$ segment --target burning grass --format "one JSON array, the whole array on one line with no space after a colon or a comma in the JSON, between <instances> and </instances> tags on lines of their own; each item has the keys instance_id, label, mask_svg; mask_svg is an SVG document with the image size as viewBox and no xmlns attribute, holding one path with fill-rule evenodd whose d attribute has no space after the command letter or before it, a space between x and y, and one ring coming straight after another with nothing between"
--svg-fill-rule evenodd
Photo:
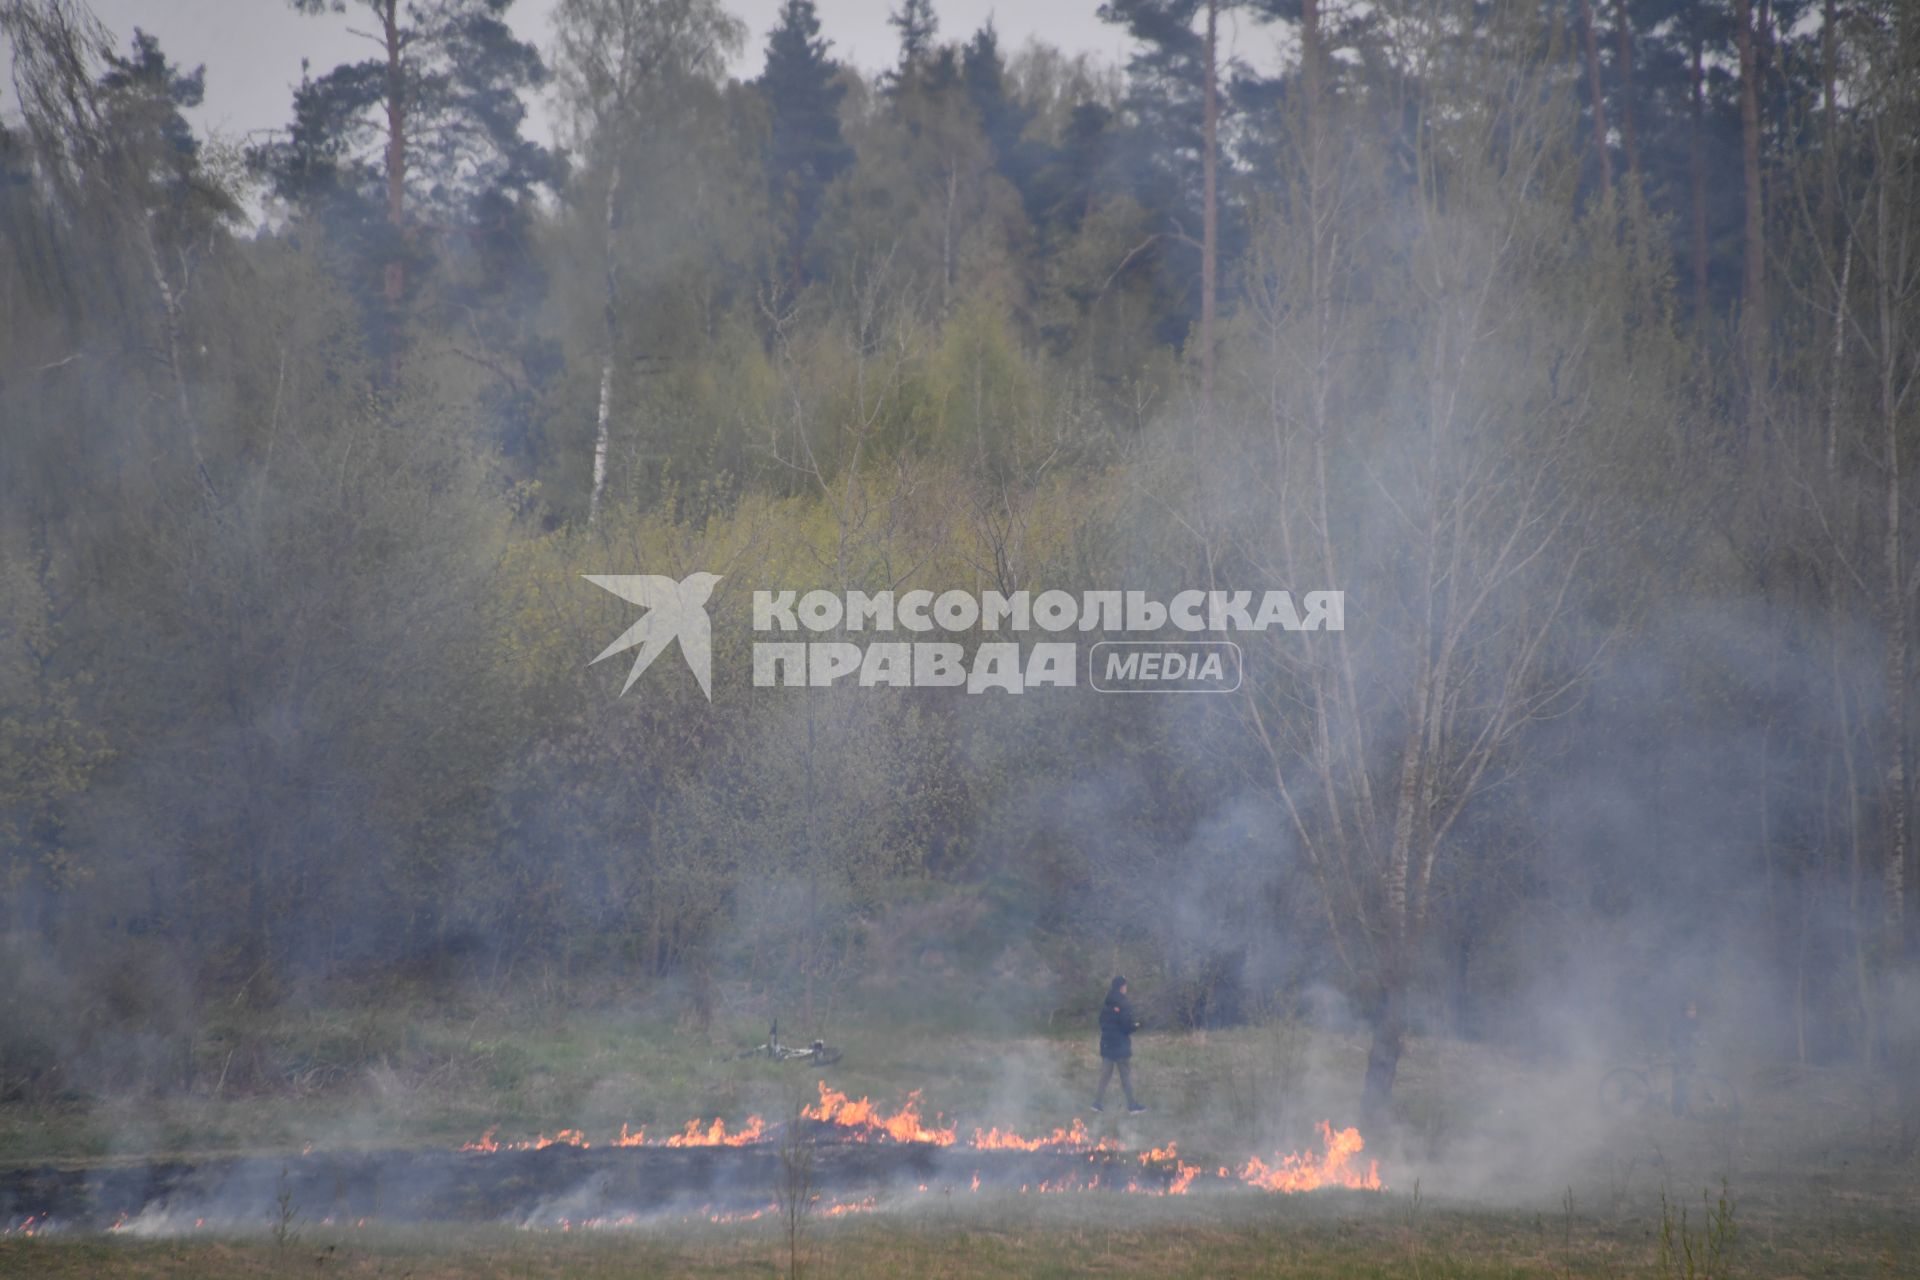
<instances>
[{"instance_id":1,"label":"burning grass","mask_svg":"<svg viewBox=\"0 0 1920 1280\"><path fill-rule=\"evenodd\" d=\"M1736 1130L1665 1120L1582 1129L1595 1074L1578 1064L1530 1064L1481 1046L1414 1039L1403 1062L1399 1095L1410 1123L1346 1156L1345 1170L1363 1177L1376 1154L1385 1191L1361 1195L1328 1185L1305 1197L1256 1193L1253 1186L1305 1177L1340 1155L1337 1124L1316 1135L1311 1123L1350 1107L1365 1049L1354 1036L1301 1031L1298 1071L1277 1088L1271 1034L1257 1030L1140 1039L1138 1080L1152 1114L1082 1119L1096 1066L1088 1036L1004 1035L835 1024L849 1057L825 1079L766 1061L715 1063L716 1048L757 1034L747 1022L703 1040L670 1025L578 1011L539 1023L510 1012L427 1023L420 1035L435 1051L423 1069L346 1073L328 1089L231 1087L219 1097L111 1098L0 1107L0 1165L268 1156L258 1215L265 1222L282 1158L405 1146L451 1162L673 1160L773 1164L775 1136L731 1146L759 1117L791 1116L804 1102L808 1124L866 1136L832 1146L851 1157L904 1162L885 1193L834 1185L821 1203L818 1274L1225 1274L1286 1267L1303 1274L1655 1274L1662 1189L1688 1205L1727 1176L1738 1201L1742 1274L1899 1274L1916 1269L1920 1170L1885 1159L1885 1099L1842 1071L1807 1068L1779 1086L1741 1076L1748 1114ZM242 1238L190 1227L167 1242L71 1233L0 1238L0 1276L229 1276L313 1268L301 1250L333 1248L325 1269L350 1274L587 1276L764 1270L775 1255L771 1223L750 1216L770 1200L771 1172L738 1203L689 1203L627 1223L577 1218L571 1230L358 1226L310 1200L299 1203L299 1248L277 1253L260 1226ZM1087 1194L1106 1191L1130 1178L1153 1195ZM1562 1224L1557 1202L1571 1186L1577 1208ZM1430 1207L1410 1211L1416 1178ZM1303 1150L1320 1164L1288 1163Z\"/></svg>"},{"instance_id":2,"label":"burning grass","mask_svg":"<svg viewBox=\"0 0 1920 1280\"><path fill-rule=\"evenodd\" d=\"M816 1101L794 1107L786 1122L695 1118L650 1141L645 1128L626 1122L598 1144L578 1127L504 1140L497 1125L455 1148L303 1151L300 1155L138 1163L95 1169L0 1169L0 1234L99 1231L185 1234L203 1228L260 1229L262 1205L274 1203L280 1231L299 1204L324 1210L325 1218L356 1222L513 1221L536 1227L609 1222L628 1226L685 1211L694 1201L705 1201L697 1215L717 1222L756 1212L785 1144L804 1142L826 1213L866 1212L904 1186L945 1196L1016 1190L1020 1195L1092 1192L1177 1196L1218 1188L1291 1193L1329 1187L1379 1191L1378 1163L1359 1161L1365 1145L1357 1131L1320 1124L1322 1151L1236 1158L1217 1166L1182 1158L1174 1141L1133 1152L1113 1136L1095 1137L1080 1120L1029 1137L1010 1127L975 1127L969 1140L939 1112L928 1114L918 1089L894 1106L819 1081Z\"/></svg>"},{"instance_id":3,"label":"burning grass","mask_svg":"<svg viewBox=\"0 0 1920 1280\"><path fill-rule=\"evenodd\" d=\"M1112 1136L1095 1138L1080 1118L1045 1135L1026 1137L1010 1129L975 1127L969 1140L959 1141L957 1126L923 1116L920 1090L911 1091L903 1104L890 1112L864 1095L857 1100L821 1080L818 1085L819 1102L801 1107L794 1123L810 1122L812 1139L845 1142L889 1142L986 1153L1087 1153L1094 1170L1040 1183L1038 1191L1099 1190L1104 1176L1108 1189L1184 1195L1204 1173L1201 1167L1180 1161L1175 1142L1140 1153L1141 1167L1158 1175L1146 1186L1136 1178L1116 1179L1101 1170L1101 1158L1121 1154L1126 1148ZM1329 1187L1377 1191L1383 1188L1377 1160L1359 1160L1366 1143L1356 1128L1335 1129L1323 1119L1317 1126L1323 1150L1278 1154L1269 1162L1256 1155L1237 1160L1238 1173L1221 1164L1214 1179L1223 1183L1235 1181L1258 1190L1294 1194ZM723 1118L687 1121L684 1129L662 1140L665 1147L740 1147L771 1141L776 1130L756 1114L732 1131ZM490 1128L479 1140L460 1145L461 1152L539 1151L554 1145L591 1146L578 1129L502 1144ZM644 1134L623 1123L614 1147L646 1146ZM977 1172L969 1189L979 1190Z\"/></svg>"},{"instance_id":4,"label":"burning grass","mask_svg":"<svg viewBox=\"0 0 1920 1280\"><path fill-rule=\"evenodd\" d=\"M928 1125L920 1115L921 1090L910 1091L904 1106L889 1114L875 1107L865 1095L856 1101L821 1080L819 1087L820 1101L802 1110L804 1117L838 1129L854 1140L885 1138L897 1142L927 1143L936 1146L951 1146L955 1140L955 1129L951 1126Z\"/></svg>"}]
</instances>

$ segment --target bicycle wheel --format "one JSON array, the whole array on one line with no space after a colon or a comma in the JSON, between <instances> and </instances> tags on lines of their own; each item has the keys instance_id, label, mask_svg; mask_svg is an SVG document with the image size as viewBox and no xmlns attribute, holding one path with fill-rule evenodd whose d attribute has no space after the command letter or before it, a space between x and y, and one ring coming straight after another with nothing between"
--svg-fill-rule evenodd
<instances>
[{"instance_id":1,"label":"bicycle wheel","mask_svg":"<svg viewBox=\"0 0 1920 1280\"><path fill-rule=\"evenodd\" d=\"M1621 1067L1608 1072L1601 1081L1600 1096L1602 1103L1610 1110L1621 1114L1634 1113L1646 1110L1652 1098L1651 1085L1645 1072L1629 1067Z\"/></svg>"},{"instance_id":2,"label":"bicycle wheel","mask_svg":"<svg viewBox=\"0 0 1920 1280\"><path fill-rule=\"evenodd\" d=\"M1724 1077L1703 1073L1692 1076L1688 1085L1688 1105L1690 1113L1704 1119L1724 1119L1737 1118L1741 1109L1738 1094L1733 1084Z\"/></svg>"}]
</instances>

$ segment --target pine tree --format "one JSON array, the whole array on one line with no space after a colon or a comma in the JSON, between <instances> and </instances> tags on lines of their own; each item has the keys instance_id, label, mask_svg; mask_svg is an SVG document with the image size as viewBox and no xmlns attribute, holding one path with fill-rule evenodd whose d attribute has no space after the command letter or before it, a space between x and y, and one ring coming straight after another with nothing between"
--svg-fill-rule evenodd
<instances>
[{"instance_id":1,"label":"pine tree","mask_svg":"<svg viewBox=\"0 0 1920 1280\"><path fill-rule=\"evenodd\" d=\"M969 101L978 115L983 133L994 149L999 169L1018 187L1024 188L1024 176L1032 170L1030 150L1023 145L1023 135L1034 113L1012 95L1008 88L1005 63L999 48L997 33L991 21L980 28L961 52L961 78Z\"/></svg>"},{"instance_id":2,"label":"pine tree","mask_svg":"<svg viewBox=\"0 0 1920 1280\"><path fill-rule=\"evenodd\" d=\"M888 23L900 33L900 64L903 68L917 64L926 58L933 50L938 30L938 18L933 8L932 0L902 0L901 7L888 15Z\"/></svg>"},{"instance_id":3,"label":"pine tree","mask_svg":"<svg viewBox=\"0 0 1920 1280\"><path fill-rule=\"evenodd\" d=\"M887 22L899 32L900 53L896 68L887 74L886 83L891 90L897 92L917 79L925 77L934 63L940 60L941 51L937 45L938 19L931 0L902 0L901 7L889 14ZM949 50L944 60L951 71L951 54Z\"/></svg>"},{"instance_id":4,"label":"pine tree","mask_svg":"<svg viewBox=\"0 0 1920 1280\"><path fill-rule=\"evenodd\" d=\"M825 188L853 163L854 155L842 138L838 111L847 87L839 80L839 69L827 53L831 42L820 37L815 0L785 0L778 25L770 32L763 74L753 83L768 105L771 123L766 162L768 183L785 248L788 270L798 281L805 243L818 219Z\"/></svg>"},{"instance_id":5,"label":"pine tree","mask_svg":"<svg viewBox=\"0 0 1920 1280\"><path fill-rule=\"evenodd\" d=\"M268 176L276 195L333 225L366 273L378 272L379 293L391 321L432 256L436 238L508 233L506 208L557 176L554 156L521 134L526 111L519 94L544 84L547 74L536 49L514 36L504 17L512 0L450 0L434 5L403 4L401 0L357 0L373 19L381 54L304 81L296 92L294 119L286 137L253 152L254 165ZM302 13L343 12L345 0L292 0Z\"/></svg>"},{"instance_id":6,"label":"pine tree","mask_svg":"<svg viewBox=\"0 0 1920 1280\"><path fill-rule=\"evenodd\" d=\"M1128 100L1154 188L1142 193L1144 203L1164 210L1175 225L1177 238L1199 252L1198 289L1199 350L1203 399L1210 408L1212 398L1219 247L1219 121L1222 105L1218 43L1219 0L1110 0L1098 9L1102 20L1125 26L1139 46L1129 63L1131 86Z\"/></svg>"}]
</instances>

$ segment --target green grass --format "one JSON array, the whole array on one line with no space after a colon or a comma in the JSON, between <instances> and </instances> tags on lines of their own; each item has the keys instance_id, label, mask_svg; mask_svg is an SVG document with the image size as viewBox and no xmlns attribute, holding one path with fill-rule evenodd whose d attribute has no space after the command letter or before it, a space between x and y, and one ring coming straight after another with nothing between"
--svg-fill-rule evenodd
<instances>
[{"instance_id":1,"label":"green grass","mask_svg":"<svg viewBox=\"0 0 1920 1280\"><path fill-rule=\"evenodd\" d=\"M926 1106L973 1124L1059 1122L1084 1111L1096 1064L1088 1036L994 1035L897 1024L845 1025L831 1033L846 1059L828 1072L729 1056L765 1037L760 1016L733 1018L704 1036L684 1025L608 1009L553 1019L503 1007L421 1015L314 1013L259 1022L239 1033L209 1035L196 1091L157 1097L122 1096L0 1107L0 1163L255 1151L296 1151L308 1143L352 1146L457 1143L496 1126L503 1136L527 1136L569 1126L600 1137L630 1122L660 1133L698 1117L784 1114L797 1091L809 1097L822 1076L841 1089L891 1102L921 1088ZM1212 1099L1192 1082L1207 1071L1209 1051L1191 1040L1163 1037L1142 1046L1142 1075L1156 1072L1154 1099L1171 1107L1168 1118L1205 1109ZM220 1067L224 1046L247 1058L247 1070ZM1215 1037L1230 1053L1238 1041Z\"/></svg>"},{"instance_id":2,"label":"green grass","mask_svg":"<svg viewBox=\"0 0 1920 1280\"><path fill-rule=\"evenodd\" d=\"M1345 1277L1383 1275L1429 1277L1662 1276L1659 1221L1415 1207L1411 1195L1338 1193L1281 1199L1234 1194L1178 1199L1109 1196L985 1197L810 1224L802 1239L808 1274L823 1276L1264 1276ZM266 1238L142 1241L91 1238L0 1241L0 1275L190 1277L313 1275L444 1277L633 1277L653 1275L785 1275L788 1246L777 1225L764 1221L721 1226L673 1223L645 1229L590 1232L521 1232L497 1227L360 1230L302 1227L283 1245ZM1742 1225L1727 1274L1747 1276L1907 1276L1920 1261L1920 1236L1911 1220L1889 1213L1871 1224L1834 1232L1809 1231L1770 1221Z\"/></svg>"},{"instance_id":3,"label":"green grass","mask_svg":"<svg viewBox=\"0 0 1920 1280\"><path fill-rule=\"evenodd\" d=\"M1389 1187L1384 1193L1015 1196L935 1195L881 1212L810 1224L813 1275L1677 1276L1686 1274L1674 1230L1698 1236L1723 1184L1735 1210L1730 1274L1761 1276L1920 1275L1920 1170L1889 1151L1893 1112L1883 1083L1847 1071L1797 1068L1734 1073L1748 1104L1738 1123L1599 1115L1593 1090L1603 1063L1526 1063L1485 1047L1416 1038L1401 1067L1401 1127L1367 1135ZM761 1017L741 1013L703 1037L689 1026L612 1006L554 1016L503 1005L436 1012L318 1013L228 1029L195 1052L250 1060L188 1096L103 1098L0 1108L0 1162L12 1164L328 1147L455 1145L493 1127L506 1139L576 1127L600 1141L628 1122L660 1136L695 1118L784 1115L822 1072L721 1055L765 1035ZM894 1104L916 1088L966 1134L978 1123L1042 1132L1080 1115L1135 1149L1172 1142L1203 1167L1310 1145L1316 1120L1350 1123L1363 1042L1283 1025L1198 1035L1143 1035L1137 1043L1137 1086L1154 1111L1137 1120L1090 1116L1085 1104L1096 1071L1091 1035L949 1029L905 1022L835 1025L846 1061L824 1074L836 1087ZM0 1238L0 1276L611 1276L785 1274L785 1242L765 1223L661 1223L634 1230L534 1234L495 1227L361 1228L300 1224L295 1238ZM1663 1196L1670 1256L1662 1265Z\"/></svg>"}]
</instances>

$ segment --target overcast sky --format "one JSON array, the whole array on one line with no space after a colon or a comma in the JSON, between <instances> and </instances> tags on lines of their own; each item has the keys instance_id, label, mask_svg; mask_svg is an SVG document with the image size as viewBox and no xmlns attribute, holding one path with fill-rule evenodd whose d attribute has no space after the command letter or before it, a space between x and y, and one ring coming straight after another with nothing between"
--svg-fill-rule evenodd
<instances>
[{"instance_id":1,"label":"overcast sky","mask_svg":"<svg viewBox=\"0 0 1920 1280\"><path fill-rule=\"evenodd\" d=\"M310 59L316 75L342 62L367 58L373 47L349 33L348 27L366 28L364 10L352 3L349 15L302 16L285 0L91 0L92 8L124 46L136 26L157 36L170 59L184 67L206 65L207 101L194 120L199 128L233 135L285 126L290 116L291 87L300 80L302 55ZM1091 52L1118 62L1124 58L1127 44L1121 32L1095 17L1098 0L1028 0L997 4L992 0L935 0L943 39L964 39L991 16L1007 52L1035 37L1070 52ZM898 0L818 0L824 35L833 42L833 55L872 72L892 64L897 51L896 34L885 19ZM750 35L735 71L756 75L781 0L725 0L728 8L746 21ZM546 51L549 46L549 18L557 0L517 0L510 13L516 30Z\"/></svg>"}]
</instances>

